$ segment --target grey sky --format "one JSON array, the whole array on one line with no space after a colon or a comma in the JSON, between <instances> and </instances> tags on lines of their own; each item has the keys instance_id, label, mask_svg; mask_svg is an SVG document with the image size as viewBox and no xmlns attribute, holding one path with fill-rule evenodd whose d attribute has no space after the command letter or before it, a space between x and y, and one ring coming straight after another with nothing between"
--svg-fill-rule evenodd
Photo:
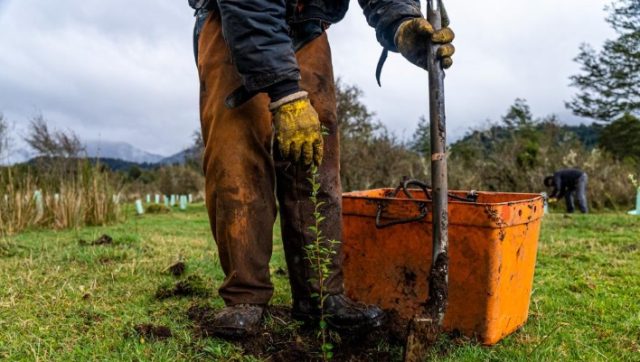
<instances>
[{"instance_id":1,"label":"grey sky","mask_svg":"<svg viewBox=\"0 0 640 362\"><path fill-rule=\"evenodd\" d=\"M167 155L177 151L189 143L191 134L198 126L198 83L191 47L192 13L185 0L56 0L0 0L0 109L21 133L32 114L42 112L57 128L74 130L84 139L123 140L149 151ZM579 69L572 60L583 41L598 46L613 34L604 21L604 0L488 0L482 1L446 0L456 38L457 53L446 81L447 107L451 138L459 137L470 127L481 125L487 119L498 119L517 96L528 99L534 113L539 116L555 113L568 122L580 122L566 111L563 104L575 91L568 86L568 77ZM380 49L357 4L354 0L346 19L329 30L336 74L346 82L360 86L365 91L365 102L385 124L402 136L409 136L421 115L427 114L426 74L394 54L384 68L381 89L375 84L374 73Z\"/></svg>"}]
</instances>

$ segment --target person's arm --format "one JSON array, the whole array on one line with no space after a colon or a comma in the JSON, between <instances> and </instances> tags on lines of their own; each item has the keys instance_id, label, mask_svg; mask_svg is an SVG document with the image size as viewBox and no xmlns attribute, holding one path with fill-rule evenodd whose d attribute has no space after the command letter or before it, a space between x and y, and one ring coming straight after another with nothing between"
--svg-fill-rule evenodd
<instances>
[{"instance_id":1,"label":"person's arm","mask_svg":"<svg viewBox=\"0 0 640 362\"><path fill-rule=\"evenodd\" d=\"M563 187L562 176L559 172L554 174L554 188L550 196L551 197L559 199L563 197L564 196Z\"/></svg>"},{"instance_id":2,"label":"person's arm","mask_svg":"<svg viewBox=\"0 0 640 362\"><path fill-rule=\"evenodd\" d=\"M221 17L223 34L231 53L233 61L241 77L244 87L250 92L267 91L274 101L300 91L298 84L300 73L291 40L288 33L288 26L286 22L286 0L219 0L218 4Z\"/></svg>"},{"instance_id":3,"label":"person's arm","mask_svg":"<svg viewBox=\"0 0 640 362\"><path fill-rule=\"evenodd\" d=\"M376 29L377 39L385 49L380 59L376 75L379 80L381 70L388 51L399 52L412 63L426 70L428 61L428 57L432 43L440 44L436 55L440 59L443 68L449 68L452 64L452 57L456 49L451 43L455 37L453 31L447 27L437 30L424 18L420 10L419 2L415 0L358 0L362 8L369 24Z\"/></svg>"},{"instance_id":4,"label":"person's arm","mask_svg":"<svg viewBox=\"0 0 640 362\"><path fill-rule=\"evenodd\" d=\"M293 162L320 165L323 154L323 140L319 116L311 104L306 92L302 91L299 86L300 73L286 21L286 0L217 0L221 17L223 36L230 49L233 61L241 77L244 88L249 94L264 91L268 93L271 99L269 108L272 113L278 147L282 155Z\"/></svg>"},{"instance_id":5,"label":"person's arm","mask_svg":"<svg viewBox=\"0 0 640 362\"><path fill-rule=\"evenodd\" d=\"M399 26L404 21L416 18L422 18L423 16L420 9L419 2L414 0L359 0L359 4L363 10L368 24L376 30L376 35L378 40L383 47L391 51L397 51L397 47L395 43L395 36Z\"/></svg>"}]
</instances>

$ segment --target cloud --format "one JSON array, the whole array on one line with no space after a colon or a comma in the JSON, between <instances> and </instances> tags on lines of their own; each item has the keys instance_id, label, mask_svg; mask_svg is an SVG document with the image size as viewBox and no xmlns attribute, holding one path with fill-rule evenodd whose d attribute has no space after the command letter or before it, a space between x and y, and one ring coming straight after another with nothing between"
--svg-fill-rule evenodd
<instances>
[{"instance_id":1,"label":"cloud","mask_svg":"<svg viewBox=\"0 0 640 362\"><path fill-rule=\"evenodd\" d=\"M23 128L31 115L41 110L58 128L75 130L83 138L127 141L149 151L162 154L173 153L189 143L192 131L198 127L198 82L191 46L193 15L186 1L64 0L55 1L21 0L0 0L0 111ZM516 97L528 98L535 114L559 113L572 121L562 104L574 91L568 87L568 77L579 69L572 61L582 41L597 45L612 34L603 20L605 15L599 2L541 0L537 2L488 0L481 2L448 0L448 8L457 37L455 62L446 79L447 110L451 137L460 136L468 127L480 124L487 118L497 119ZM365 103L393 130L407 134L413 130L420 116L427 114L427 75L397 55L391 56L384 69L382 89L375 84L374 73L380 49L372 29L368 27L356 1L352 1L347 19L329 29L336 74L346 82L359 85L365 92Z\"/></svg>"},{"instance_id":2,"label":"cloud","mask_svg":"<svg viewBox=\"0 0 640 362\"><path fill-rule=\"evenodd\" d=\"M124 139L146 149L163 153L173 152L189 142L189 135L199 126L197 105L198 85L191 45L192 15L186 4L160 5L151 1L138 1L133 5L124 1L59 1L54 4L20 0L10 2L0 21L3 31L0 37L0 107L20 125L36 110L40 110L59 127L73 129L86 138Z\"/></svg>"}]
</instances>

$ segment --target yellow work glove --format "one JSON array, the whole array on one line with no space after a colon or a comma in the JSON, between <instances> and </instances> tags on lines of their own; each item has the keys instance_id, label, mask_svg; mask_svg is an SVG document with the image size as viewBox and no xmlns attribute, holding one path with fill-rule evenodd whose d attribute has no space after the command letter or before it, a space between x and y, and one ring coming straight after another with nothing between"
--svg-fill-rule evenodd
<instances>
[{"instance_id":1,"label":"yellow work glove","mask_svg":"<svg viewBox=\"0 0 640 362\"><path fill-rule=\"evenodd\" d=\"M398 50L404 57L414 64L424 69L427 69L428 61L428 56L432 43L443 44L438 48L436 56L441 60L443 68L448 69L453 63L451 56L455 53L455 48L451 43L455 36L452 30L448 26L435 32L432 25L425 18L414 18L405 21L400 25L395 35L395 43Z\"/></svg>"},{"instance_id":2,"label":"yellow work glove","mask_svg":"<svg viewBox=\"0 0 640 362\"><path fill-rule=\"evenodd\" d=\"M303 91L293 94L271 104L270 109L273 115L276 137L282 156L294 162L302 161L305 165L311 165L312 162L318 165L321 163L323 155L323 139L321 126L318 115L307 97L307 93Z\"/></svg>"}]
</instances>

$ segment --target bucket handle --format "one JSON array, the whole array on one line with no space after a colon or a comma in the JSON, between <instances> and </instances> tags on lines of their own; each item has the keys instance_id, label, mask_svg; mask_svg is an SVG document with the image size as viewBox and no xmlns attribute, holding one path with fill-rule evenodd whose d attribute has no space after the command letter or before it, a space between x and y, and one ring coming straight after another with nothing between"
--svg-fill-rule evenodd
<instances>
[{"instance_id":1,"label":"bucket handle","mask_svg":"<svg viewBox=\"0 0 640 362\"><path fill-rule=\"evenodd\" d=\"M386 207L385 203L379 200L377 207L376 224L376 228L380 229L396 225L409 223L419 221L423 219L427 216L428 212L427 205L423 202L418 202L417 205L420 213L418 216L401 219L393 220L386 222L381 221L383 217L383 213Z\"/></svg>"},{"instance_id":2,"label":"bucket handle","mask_svg":"<svg viewBox=\"0 0 640 362\"><path fill-rule=\"evenodd\" d=\"M431 186L419 180L404 179L396 189L394 195L396 195L401 190L411 199L415 199L409 190L409 186L417 186L423 190L428 200L432 200L431 190L432 191ZM478 195L475 190L471 190L465 197L461 197L456 195L452 193L448 193L448 197L453 200L457 201L475 203L478 199Z\"/></svg>"},{"instance_id":3,"label":"bucket handle","mask_svg":"<svg viewBox=\"0 0 640 362\"><path fill-rule=\"evenodd\" d=\"M422 220L427 216L428 212L427 205L423 202L418 202L417 205L420 213L418 216L395 220L383 223L382 220L384 211L386 206L384 201L379 201L377 205L376 228L380 229L396 225L409 223ZM410 200L416 200L413 195L409 190L409 186L416 186L423 190L428 200L432 200L431 187L422 181L404 178L400 183L400 185L387 197L396 197L401 190ZM448 192L448 197L454 200L458 201L474 203L477 202L478 196L477 191L470 191L464 198Z\"/></svg>"},{"instance_id":4,"label":"bucket handle","mask_svg":"<svg viewBox=\"0 0 640 362\"><path fill-rule=\"evenodd\" d=\"M376 228L380 229L396 225L409 223L419 221L425 218L429 212L425 202L418 202L417 205L420 213L418 216L395 220L393 220L383 223L382 219L386 204L384 201L379 201L377 207L376 224ZM430 201L431 197L427 185L415 180L403 179L399 185L389 197L396 197L400 191L403 191L408 198L412 200L416 200L412 194L407 188L411 185L419 186L423 190Z\"/></svg>"}]
</instances>

